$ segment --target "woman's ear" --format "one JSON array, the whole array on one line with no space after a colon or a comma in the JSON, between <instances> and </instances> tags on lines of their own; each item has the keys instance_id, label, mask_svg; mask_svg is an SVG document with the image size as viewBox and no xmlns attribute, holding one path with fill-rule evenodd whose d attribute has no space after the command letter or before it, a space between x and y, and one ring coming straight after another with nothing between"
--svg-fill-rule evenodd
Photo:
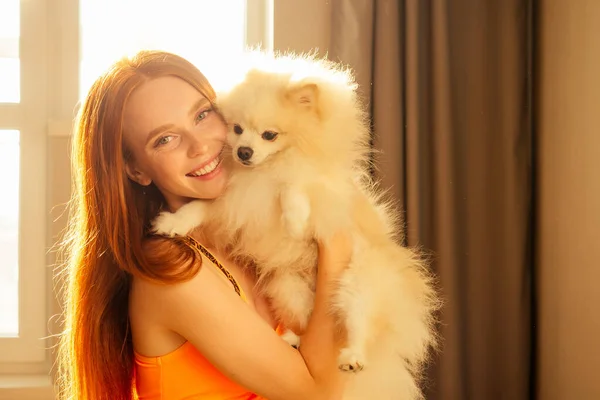
<instances>
[{"instance_id":1,"label":"woman's ear","mask_svg":"<svg viewBox=\"0 0 600 400\"><path fill-rule=\"evenodd\" d=\"M133 181L143 186L147 186L151 184L152 180L148 175L136 168L135 164L128 162L125 166L128 177Z\"/></svg>"}]
</instances>

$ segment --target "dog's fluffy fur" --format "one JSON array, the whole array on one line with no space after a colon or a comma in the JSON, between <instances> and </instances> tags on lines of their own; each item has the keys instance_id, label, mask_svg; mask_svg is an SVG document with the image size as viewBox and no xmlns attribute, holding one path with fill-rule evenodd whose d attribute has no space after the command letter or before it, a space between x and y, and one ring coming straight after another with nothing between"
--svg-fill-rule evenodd
<instances>
[{"instance_id":1,"label":"dog's fluffy fur","mask_svg":"<svg viewBox=\"0 0 600 400\"><path fill-rule=\"evenodd\" d=\"M381 200L381 195L367 173L370 153L368 119L363 105L359 102L351 73L337 64L307 56L285 55L271 56L260 53L239 83L218 97L217 107L229 125L228 140L234 162L228 187L224 195L213 201L193 201L174 213L161 213L154 224L157 233L182 235L202 224L236 255L250 258L257 269L260 282L281 322L297 333L305 329L313 304L317 250L315 239L326 239L341 229L352 233L354 248L351 264L343 275L332 306L346 328L347 345L340 353L340 368L355 371L346 390L346 399L417 399L422 397L418 384L419 373L430 349L435 343L433 315L438 303L430 274L416 252L398 244L396 212ZM287 339L293 342L294 334L288 334Z\"/></svg>"}]
</instances>

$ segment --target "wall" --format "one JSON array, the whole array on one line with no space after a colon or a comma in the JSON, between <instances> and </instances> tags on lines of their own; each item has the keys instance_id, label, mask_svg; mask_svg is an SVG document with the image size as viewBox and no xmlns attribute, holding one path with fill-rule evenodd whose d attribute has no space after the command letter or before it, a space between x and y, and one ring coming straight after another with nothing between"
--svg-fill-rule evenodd
<instances>
[{"instance_id":1,"label":"wall","mask_svg":"<svg viewBox=\"0 0 600 400\"><path fill-rule=\"evenodd\" d=\"M331 30L331 2L322 0L309 0L297 1L275 0L273 11L274 16L273 35L273 46L274 50L284 51L289 50L297 52L308 52L314 49L318 49L320 55L325 55L328 49Z\"/></svg>"},{"instance_id":2,"label":"wall","mask_svg":"<svg viewBox=\"0 0 600 400\"><path fill-rule=\"evenodd\" d=\"M540 37L539 44L539 91L537 95L540 100L538 125L539 173L539 251L538 255L539 295L539 400L600 399L600 313L597 308L600 303L600 56L600 2L596 0L580 0L568 2L559 0L541 0L539 6Z\"/></svg>"}]
</instances>

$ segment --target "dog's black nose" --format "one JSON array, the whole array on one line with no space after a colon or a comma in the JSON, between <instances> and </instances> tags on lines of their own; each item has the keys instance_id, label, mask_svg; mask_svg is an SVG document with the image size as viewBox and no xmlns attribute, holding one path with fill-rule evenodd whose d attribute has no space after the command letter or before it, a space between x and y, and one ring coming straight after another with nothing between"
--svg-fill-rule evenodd
<instances>
[{"instance_id":1,"label":"dog's black nose","mask_svg":"<svg viewBox=\"0 0 600 400\"><path fill-rule=\"evenodd\" d=\"M238 148L237 154L240 160L245 161L247 161L252 157L253 153L253 149L249 147L242 147Z\"/></svg>"}]
</instances>

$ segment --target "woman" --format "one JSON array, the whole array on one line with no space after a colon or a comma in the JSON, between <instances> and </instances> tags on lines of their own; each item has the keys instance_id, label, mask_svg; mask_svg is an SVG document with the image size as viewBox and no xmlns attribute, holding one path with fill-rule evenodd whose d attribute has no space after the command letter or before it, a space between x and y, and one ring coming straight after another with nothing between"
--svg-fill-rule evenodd
<instances>
[{"instance_id":1,"label":"woman","mask_svg":"<svg viewBox=\"0 0 600 400\"><path fill-rule=\"evenodd\" d=\"M350 256L350 241L343 235L321 244L315 308L298 352L281 339L267 302L254 288L257 277L222 254L201 244L210 244L210 231L175 240L148 235L150 222L164 206L172 211L194 198L214 199L224 191L228 175L227 164L220 159L228 127L212 107L216 95L204 76L186 60L168 53L147 51L120 61L95 82L81 108L73 141L73 171L75 184L68 249L68 284L66 292L66 330L60 345L61 390L64 399L146 399L338 399L344 380L337 368L337 354L341 346L335 338L334 322L326 310L331 284L347 264Z\"/></svg>"}]
</instances>

